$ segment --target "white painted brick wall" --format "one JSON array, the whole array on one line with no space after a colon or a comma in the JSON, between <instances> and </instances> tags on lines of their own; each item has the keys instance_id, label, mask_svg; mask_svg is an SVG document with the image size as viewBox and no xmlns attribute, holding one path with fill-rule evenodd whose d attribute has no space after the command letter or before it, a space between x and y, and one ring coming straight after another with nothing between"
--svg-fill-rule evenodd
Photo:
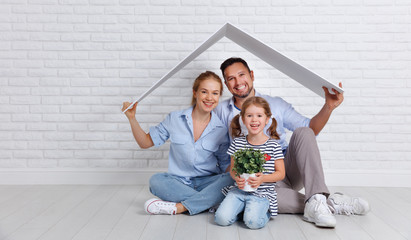
<instances>
[{"instance_id":1,"label":"white painted brick wall","mask_svg":"<svg viewBox=\"0 0 411 240\"><path fill-rule=\"evenodd\" d=\"M386 0L295 1L203 1L185 0L177 1L105 0L1 0L0 5L0 169L24 168L28 169L73 168L149 169L167 167L168 145L142 151L134 141L126 118L120 111L122 101L133 101L227 21L232 23L334 83L342 81L345 89L345 102L334 113L318 140L325 169L369 170L377 169L394 170L411 170L411 2ZM203 70L212 70L220 74L218 69L221 62L231 56L243 56L255 71L257 89L266 94L279 95L294 105L297 110L310 117L317 113L323 104L323 100L227 39L222 39L144 100L138 108L138 118L145 129L160 122L168 112L186 107L190 104L192 80Z\"/></svg>"}]
</instances>

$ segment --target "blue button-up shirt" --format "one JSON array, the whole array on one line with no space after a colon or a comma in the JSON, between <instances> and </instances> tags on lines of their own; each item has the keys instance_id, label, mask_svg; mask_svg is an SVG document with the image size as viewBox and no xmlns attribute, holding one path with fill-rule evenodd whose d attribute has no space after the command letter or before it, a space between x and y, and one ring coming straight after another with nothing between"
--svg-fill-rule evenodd
<instances>
[{"instance_id":1,"label":"blue button-up shirt","mask_svg":"<svg viewBox=\"0 0 411 240\"><path fill-rule=\"evenodd\" d=\"M200 137L195 143L194 139L192 113L193 107L184 110L171 112L164 121L154 127L151 127L149 133L155 146L163 145L169 138L171 143L170 148L168 173L185 179L185 182L190 182L191 177L207 176L224 172L230 164L230 158L227 152L230 141L227 128L217 116L212 111L210 121Z\"/></svg>"},{"instance_id":2,"label":"blue button-up shirt","mask_svg":"<svg viewBox=\"0 0 411 240\"><path fill-rule=\"evenodd\" d=\"M296 111L294 109L291 104L288 103L279 97L274 97L266 95L262 95L255 91L255 96L263 97L269 104L271 109L272 115L277 121L277 127L276 129L280 137L279 143L282 147L283 151L287 149L288 145L286 138L286 129L293 131L300 127L309 127L310 119L303 116ZM234 98L231 98L221 102L220 103L215 110L215 111L225 125L228 128L234 116L240 112L237 109L234 104ZM266 131L271 124L271 119L264 131L266 134ZM242 132L247 129L242 128Z\"/></svg>"}]
</instances>

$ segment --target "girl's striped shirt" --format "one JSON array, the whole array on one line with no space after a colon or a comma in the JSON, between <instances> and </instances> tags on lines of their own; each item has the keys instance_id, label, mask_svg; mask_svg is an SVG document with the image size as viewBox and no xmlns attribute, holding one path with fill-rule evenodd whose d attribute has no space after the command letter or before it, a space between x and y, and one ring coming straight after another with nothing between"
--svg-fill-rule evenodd
<instances>
[{"instance_id":1,"label":"girl's striped shirt","mask_svg":"<svg viewBox=\"0 0 411 240\"><path fill-rule=\"evenodd\" d=\"M234 139L229 148L227 152L231 156L237 151L241 149L252 148L256 150L259 150L263 153L270 155L271 159L267 160L263 166L265 170L262 174L272 174L275 170L275 160L284 158L281 146L277 142L276 140L271 139L267 140L264 144L258 145L253 145L248 142L246 136L242 136ZM275 190L275 183L270 183L264 182L259 186L257 190L250 193L252 194L261 197L267 198L270 202L270 209L271 217L277 216L278 210L277 198L277 194ZM235 186L225 187L222 191L225 195Z\"/></svg>"}]
</instances>

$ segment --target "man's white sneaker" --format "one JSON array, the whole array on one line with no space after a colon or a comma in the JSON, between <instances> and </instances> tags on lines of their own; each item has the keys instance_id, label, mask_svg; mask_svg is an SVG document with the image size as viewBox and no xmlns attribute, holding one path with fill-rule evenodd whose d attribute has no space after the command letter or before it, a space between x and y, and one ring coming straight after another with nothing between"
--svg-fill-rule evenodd
<instances>
[{"instance_id":1,"label":"man's white sneaker","mask_svg":"<svg viewBox=\"0 0 411 240\"><path fill-rule=\"evenodd\" d=\"M367 201L361 198L357 197L351 197L342 193L338 192L332 194L328 199L329 204L332 212L336 214L353 215L351 214L363 215L367 213L370 209L369 205Z\"/></svg>"},{"instance_id":2,"label":"man's white sneaker","mask_svg":"<svg viewBox=\"0 0 411 240\"><path fill-rule=\"evenodd\" d=\"M153 198L146 201L144 207L146 213L151 214L164 214L175 215L177 211L176 204L176 203L164 201L157 199Z\"/></svg>"},{"instance_id":3,"label":"man's white sneaker","mask_svg":"<svg viewBox=\"0 0 411 240\"><path fill-rule=\"evenodd\" d=\"M306 202L304 212L303 220L314 223L316 226L323 227L327 227L334 228L336 225L336 219L331 212L326 202L326 199L324 195L319 194L315 194Z\"/></svg>"}]
</instances>

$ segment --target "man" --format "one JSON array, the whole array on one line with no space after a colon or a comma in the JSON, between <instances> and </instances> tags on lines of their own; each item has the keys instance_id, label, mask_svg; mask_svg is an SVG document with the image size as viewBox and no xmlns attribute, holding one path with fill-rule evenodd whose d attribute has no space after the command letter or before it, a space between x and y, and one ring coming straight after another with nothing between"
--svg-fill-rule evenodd
<instances>
[{"instance_id":1,"label":"man","mask_svg":"<svg viewBox=\"0 0 411 240\"><path fill-rule=\"evenodd\" d=\"M360 198L354 198L338 193L331 195L325 183L323 170L320 155L315 136L319 134L327 122L331 114L343 101L343 94L332 88L333 94L329 93L328 89L323 87L325 94L325 103L321 110L311 119L305 117L300 114L288 103L279 97L273 97L259 94L253 87L254 76L247 63L242 58L229 58L221 64L221 70L228 90L232 93L233 97L220 103L215 110L217 114L228 128L233 117L239 113L242 106L246 99L253 96L261 96L269 102L272 113L278 124L277 128L280 138L279 142L283 148L286 176L283 181L276 183L277 195L280 213L304 213L303 219L321 227L335 227L336 220L331 211L335 213L356 214L364 214L369 211L368 203ZM294 132L288 145L286 139L286 129ZM305 195L297 192L305 187Z\"/></svg>"}]
</instances>

